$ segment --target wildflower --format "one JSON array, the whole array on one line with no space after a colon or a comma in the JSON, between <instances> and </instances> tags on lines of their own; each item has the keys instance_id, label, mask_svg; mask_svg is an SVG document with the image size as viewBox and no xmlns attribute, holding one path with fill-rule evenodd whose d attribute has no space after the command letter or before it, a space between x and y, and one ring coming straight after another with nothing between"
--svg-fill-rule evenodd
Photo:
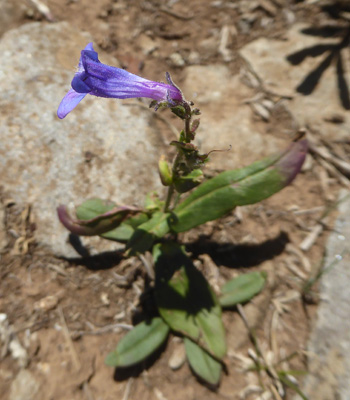
<instances>
[{"instance_id":1,"label":"wildflower","mask_svg":"<svg viewBox=\"0 0 350 400\"><path fill-rule=\"evenodd\" d=\"M81 53L78 69L71 83L72 88L68 92L61 102L58 109L57 114L59 118L63 118L76 107L79 102L88 94L100 97L121 99L143 97L152 99L160 103L167 103L171 106L175 106L183 102L183 97L181 91L171 81L169 74L166 75L168 83L164 83L151 81L130 73L125 70L103 64L98 59L98 54L94 51L92 43L89 43Z\"/></svg>"}]
</instances>

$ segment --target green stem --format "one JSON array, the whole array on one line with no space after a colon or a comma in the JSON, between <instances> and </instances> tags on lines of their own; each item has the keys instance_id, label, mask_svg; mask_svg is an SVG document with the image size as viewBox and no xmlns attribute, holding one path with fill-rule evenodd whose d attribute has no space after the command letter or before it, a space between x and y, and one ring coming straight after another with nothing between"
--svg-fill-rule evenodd
<instances>
[{"instance_id":1,"label":"green stem","mask_svg":"<svg viewBox=\"0 0 350 400\"><path fill-rule=\"evenodd\" d=\"M189 116L189 117L185 119L185 130L184 128L185 134L186 142L189 143L191 142L191 137L190 126L191 116Z\"/></svg>"},{"instance_id":2,"label":"green stem","mask_svg":"<svg viewBox=\"0 0 350 400\"><path fill-rule=\"evenodd\" d=\"M170 209L169 208L175 188L173 183L172 185L170 185L168 189L167 196L164 208L164 212L166 212ZM172 170L173 177L177 175L177 169L181 156L180 150L176 155L176 156L173 163Z\"/></svg>"},{"instance_id":3,"label":"green stem","mask_svg":"<svg viewBox=\"0 0 350 400\"><path fill-rule=\"evenodd\" d=\"M172 197L174 193L174 186L173 184L168 187L168 189L167 196L164 208L164 209L165 214L168 210L172 199Z\"/></svg>"},{"instance_id":4,"label":"green stem","mask_svg":"<svg viewBox=\"0 0 350 400\"><path fill-rule=\"evenodd\" d=\"M185 138L186 143L190 143L192 139L192 137L190 129L190 125L192 116L191 113L191 109L189 105L187 105L186 112L187 110L187 115L185 119L185 124L184 128ZM164 212L168 212L172 199L175 189L174 184L173 184L169 186L166 199L164 208ZM180 150L178 150L178 152L174 160L172 168L172 174L175 178L178 174L177 168L182 155ZM177 201L180 200L178 196Z\"/></svg>"}]
</instances>

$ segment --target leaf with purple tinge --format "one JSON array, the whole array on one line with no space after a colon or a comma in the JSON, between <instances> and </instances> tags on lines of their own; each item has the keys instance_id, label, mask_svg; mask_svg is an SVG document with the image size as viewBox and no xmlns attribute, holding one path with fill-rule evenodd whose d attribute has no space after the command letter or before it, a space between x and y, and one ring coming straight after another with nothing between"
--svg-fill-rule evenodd
<instances>
[{"instance_id":1,"label":"leaf with purple tinge","mask_svg":"<svg viewBox=\"0 0 350 400\"><path fill-rule=\"evenodd\" d=\"M78 235L87 236L99 235L110 231L118 226L129 216L140 212L142 210L129 206L117 206L113 203L104 201L100 199L91 199L86 201L76 209L76 214L77 218L72 218L65 205L60 205L57 209L58 216L61 223L71 232Z\"/></svg>"},{"instance_id":2,"label":"leaf with purple tinge","mask_svg":"<svg viewBox=\"0 0 350 400\"><path fill-rule=\"evenodd\" d=\"M256 203L269 197L278 192L291 183L296 176L300 171L308 150L308 144L306 140L301 140L291 144L286 150L240 169L225 171L201 184L178 206L174 210L171 222L171 229L177 233L186 231L202 224L208 221L214 220L223 216L238 206Z\"/></svg>"}]
</instances>

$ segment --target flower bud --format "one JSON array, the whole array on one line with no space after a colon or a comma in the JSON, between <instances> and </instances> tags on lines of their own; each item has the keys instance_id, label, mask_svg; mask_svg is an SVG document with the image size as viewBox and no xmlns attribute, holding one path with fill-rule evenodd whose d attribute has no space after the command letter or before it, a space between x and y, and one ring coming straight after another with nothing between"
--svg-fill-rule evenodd
<instances>
[{"instance_id":1,"label":"flower bud","mask_svg":"<svg viewBox=\"0 0 350 400\"><path fill-rule=\"evenodd\" d=\"M169 186L173 183L173 179L171 169L168 163L165 159L164 155L162 155L159 161L158 165L159 173L161 181L164 186Z\"/></svg>"}]
</instances>

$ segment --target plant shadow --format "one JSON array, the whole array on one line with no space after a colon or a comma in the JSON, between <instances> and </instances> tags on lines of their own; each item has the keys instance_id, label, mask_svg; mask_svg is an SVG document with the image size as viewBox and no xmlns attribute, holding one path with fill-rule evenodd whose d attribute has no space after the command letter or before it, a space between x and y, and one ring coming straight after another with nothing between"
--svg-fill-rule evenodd
<instances>
[{"instance_id":1,"label":"plant shadow","mask_svg":"<svg viewBox=\"0 0 350 400\"><path fill-rule=\"evenodd\" d=\"M303 49L288 55L286 58L292 65L296 66L300 64L309 57L313 58L325 55L319 64L311 71L306 75L296 88L296 91L306 96L310 95L313 93L325 72L333 63L336 65L336 79L338 94L342 107L346 110L350 110L350 101L349 82L347 82L346 73L344 66L344 51L348 51L350 43L350 21L343 15L350 12L350 5L339 1L335 1L331 4L321 6L321 10L331 18L332 23L325 24L319 27L309 27L302 30L302 34L318 37L322 40L329 39L339 38L338 42L321 43ZM336 20L340 26L333 25Z\"/></svg>"},{"instance_id":2,"label":"plant shadow","mask_svg":"<svg viewBox=\"0 0 350 400\"><path fill-rule=\"evenodd\" d=\"M202 254L208 254L216 265L221 265L230 268L246 268L258 265L267 260L270 260L283 252L289 240L287 233L282 231L274 238L258 244L240 244L236 245L231 243L218 243L205 237L201 237L195 242L186 244L186 249L193 254L195 258Z\"/></svg>"},{"instance_id":3,"label":"plant shadow","mask_svg":"<svg viewBox=\"0 0 350 400\"><path fill-rule=\"evenodd\" d=\"M60 257L64 260L68 262L72 265L81 265L92 271L106 270L114 267L118 265L124 258L123 252L116 251L107 251L99 253L100 254L91 255L87 247L83 245L80 237L74 234L69 234L69 242L74 249L79 255L81 257L75 257L71 258L65 257Z\"/></svg>"}]
</instances>

